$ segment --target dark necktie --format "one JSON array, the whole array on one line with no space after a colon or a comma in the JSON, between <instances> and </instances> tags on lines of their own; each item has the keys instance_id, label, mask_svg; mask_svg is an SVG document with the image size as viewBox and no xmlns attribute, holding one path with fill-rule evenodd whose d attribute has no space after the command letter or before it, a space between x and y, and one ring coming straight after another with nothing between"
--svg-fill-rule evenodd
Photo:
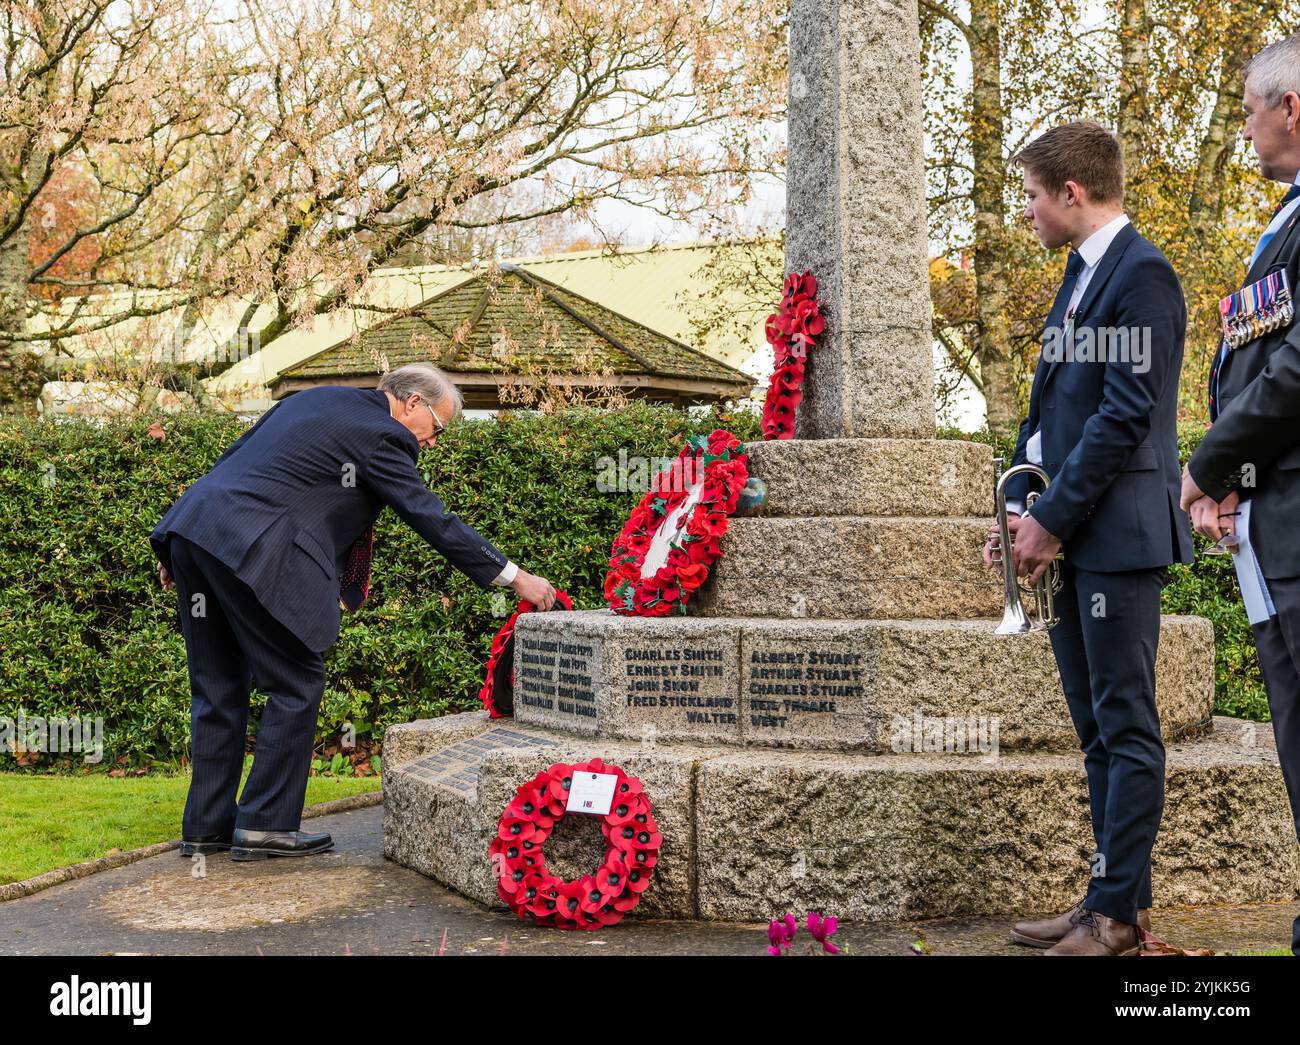
<instances>
[{"instance_id":1,"label":"dark necktie","mask_svg":"<svg viewBox=\"0 0 1300 1045\"><path fill-rule=\"evenodd\" d=\"M1064 286L1069 296L1073 295L1078 279L1084 268L1084 261L1077 250L1071 250L1067 262L1064 279ZM1067 295L1067 304L1069 297Z\"/></svg>"},{"instance_id":2,"label":"dark necktie","mask_svg":"<svg viewBox=\"0 0 1300 1045\"><path fill-rule=\"evenodd\" d=\"M1277 214L1291 202L1300 197L1300 184L1295 184L1290 189L1285 196L1279 203L1275 209L1273 216L1275 218Z\"/></svg>"},{"instance_id":3,"label":"dark necktie","mask_svg":"<svg viewBox=\"0 0 1300 1045\"><path fill-rule=\"evenodd\" d=\"M1084 267L1083 259L1077 251L1071 250L1068 257L1064 277L1060 287L1047 325L1049 329L1055 327L1062 327L1065 321L1067 309L1079 277Z\"/></svg>"},{"instance_id":4,"label":"dark necktie","mask_svg":"<svg viewBox=\"0 0 1300 1045\"><path fill-rule=\"evenodd\" d=\"M340 579L340 598L349 611L356 612L368 597L370 584L373 555L373 527L369 527L350 548L347 561Z\"/></svg>"}]
</instances>

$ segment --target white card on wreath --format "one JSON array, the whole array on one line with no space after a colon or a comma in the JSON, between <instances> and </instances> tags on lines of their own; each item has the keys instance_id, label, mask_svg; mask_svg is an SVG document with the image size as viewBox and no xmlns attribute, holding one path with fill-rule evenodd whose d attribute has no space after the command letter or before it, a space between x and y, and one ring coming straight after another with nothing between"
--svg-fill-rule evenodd
<instances>
[{"instance_id":1,"label":"white card on wreath","mask_svg":"<svg viewBox=\"0 0 1300 1045\"><path fill-rule=\"evenodd\" d=\"M575 773L572 779L565 812L598 815L607 815L611 810L613 798L618 778L616 774L596 773L583 771Z\"/></svg>"}]
</instances>

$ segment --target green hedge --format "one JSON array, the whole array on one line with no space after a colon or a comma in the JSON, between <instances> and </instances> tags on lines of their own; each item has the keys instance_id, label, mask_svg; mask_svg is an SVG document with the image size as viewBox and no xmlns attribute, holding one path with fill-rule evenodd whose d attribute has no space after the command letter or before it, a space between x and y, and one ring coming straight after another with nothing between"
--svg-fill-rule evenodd
<instances>
[{"instance_id":1,"label":"green hedge","mask_svg":"<svg viewBox=\"0 0 1300 1045\"><path fill-rule=\"evenodd\" d=\"M245 426L230 416L180 415L99 426L80 422L51 423L6 419L0 428L0 715L104 717L106 766L124 754L131 765L176 763L187 751L189 703L185 649L175 622L175 596L160 589L147 535L175 498L204 472ZM725 426L746 440L760 437L755 415L703 414L639 405L616 413L576 410L549 415L507 415L503 421L459 421L420 462L426 480L448 505L526 569L547 577L582 609L600 606L610 544L640 494L598 492L598 457L675 455L686 436ZM331 736L346 722L377 739L388 724L475 707L490 641L502 621L494 614L493 593L513 598L507 589L482 590L454 569L388 510L376 526L376 563L370 600L357 615L345 615L341 636L327 656L327 684L319 721L320 736ZM162 442L147 434L154 420L166 430ZM254 720L264 700L254 697Z\"/></svg>"},{"instance_id":2,"label":"green hedge","mask_svg":"<svg viewBox=\"0 0 1300 1045\"><path fill-rule=\"evenodd\" d=\"M147 535L171 502L236 438L243 426L231 417L186 415L104 425L5 420L0 428L0 715L103 716L107 765L123 755L130 765L175 764L187 751L189 699L184 644L175 627L175 596L159 589ZM579 608L599 607L608 549L638 493L599 493L596 460L601 457L674 454L686 436L724 425L746 440L759 437L753 414L692 416L686 412L639 405L617 413L582 410L457 423L420 461L427 482L454 509L525 567L568 591ZM371 598L361 613L345 616L340 639L327 656L327 687L319 724L320 736L331 736L345 721L376 738L392 723L474 707L491 638L499 626L491 595L460 575L389 511L377 526L376 568ZM1191 568L1179 568L1165 595L1167 611L1198 613L1214 621L1217 645L1217 707L1226 713L1266 719L1267 707L1251 640L1227 557L1199 557ZM161 442L147 433L155 419L165 428Z\"/></svg>"}]
</instances>

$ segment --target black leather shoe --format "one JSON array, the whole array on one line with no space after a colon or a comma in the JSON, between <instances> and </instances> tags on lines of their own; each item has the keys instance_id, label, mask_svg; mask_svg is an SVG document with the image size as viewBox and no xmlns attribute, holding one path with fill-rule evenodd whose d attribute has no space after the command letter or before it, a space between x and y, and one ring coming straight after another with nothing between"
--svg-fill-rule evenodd
<instances>
[{"instance_id":1,"label":"black leather shoe","mask_svg":"<svg viewBox=\"0 0 1300 1045\"><path fill-rule=\"evenodd\" d=\"M208 854L231 849L231 834L211 834L191 837L183 836L180 851L181 855L187 857L197 854Z\"/></svg>"},{"instance_id":2,"label":"black leather shoe","mask_svg":"<svg viewBox=\"0 0 1300 1045\"><path fill-rule=\"evenodd\" d=\"M260 831L236 829L233 835L230 854L233 861L244 861L264 859L274 856L290 857L311 855L331 848L334 843L329 833L308 833L300 831Z\"/></svg>"}]
</instances>

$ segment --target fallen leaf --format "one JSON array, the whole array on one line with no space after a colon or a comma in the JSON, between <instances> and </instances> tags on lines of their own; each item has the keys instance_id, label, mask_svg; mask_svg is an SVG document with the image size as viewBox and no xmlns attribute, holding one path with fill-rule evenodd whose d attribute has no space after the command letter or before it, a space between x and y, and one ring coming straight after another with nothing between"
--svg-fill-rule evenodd
<instances>
[{"instance_id":1,"label":"fallen leaf","mask_svg":"<svg viewBox=\"0 0 1300 1045\"><path fill-rule=\"evenodd\" d=\"M153 439L161 441L165 439L165 430L160 422L155 422L147 429L147 434Z\"/></svg>"},{"instance_id":2,"label":"fallen leaf","mask_svg":"<svg viewBox=\"0 0 1300 1045\"><path fill-rule=\"evenodd\" d=\"M1187 949L1179 948L1168 943L1149 931L1140 930L1140 939L1141 945L1138 956L1213 956L1215 951L1204 948L1193 948Z\"/></svg>"}]
</instances>

